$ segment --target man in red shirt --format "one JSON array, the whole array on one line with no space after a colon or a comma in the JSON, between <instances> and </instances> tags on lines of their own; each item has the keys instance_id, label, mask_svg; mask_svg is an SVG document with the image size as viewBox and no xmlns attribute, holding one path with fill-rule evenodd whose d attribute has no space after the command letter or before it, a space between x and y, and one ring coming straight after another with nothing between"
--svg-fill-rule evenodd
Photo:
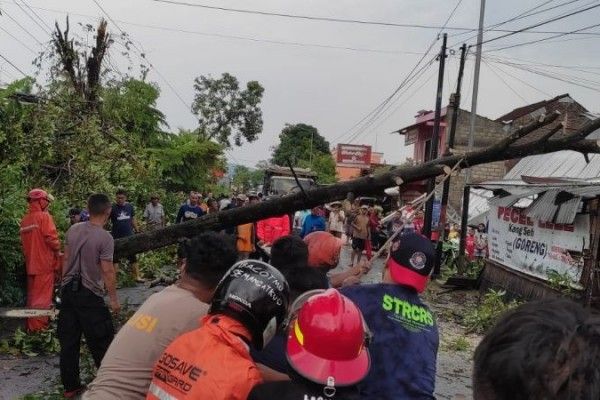
<instances>
[{"instance_id":1,"label":"man in red shirt","mask_svg":"<svg viewBox=\"0 0 600 400\"><path fill-rule=\"evenodd\" d=\"M148 400L179 399L246 400L251 389L263 381L260 372L250 355L249 349L250 345L259 350L269 342L285 319L289 301L289 287L283 275L272 266L257 260L247 260L236 263L224 276L215 291L209 314L202 319L202 327L181 336L171 343L157 361L147 397Z\"/></svg>"},{"instance_id":2,"label":"man in red shirt","mask_svg":"<svg viewBox=\"0 0 600 400\"><path fill-rule=\"evenodd\" d=\"M27 199L29 206L27 214L23 218L20 225L20 236L26 264L27 280L27 306L33 308L51 308L54 282L61 265L60 258L60 250L61 246L52 216L48 212L48 207L53 197L42 189L34 189L29 192ZM29 318L26 322L26 327L29 332L44 330L48 325L48 316L39 318Z\"/></svg>"}]
</instances>

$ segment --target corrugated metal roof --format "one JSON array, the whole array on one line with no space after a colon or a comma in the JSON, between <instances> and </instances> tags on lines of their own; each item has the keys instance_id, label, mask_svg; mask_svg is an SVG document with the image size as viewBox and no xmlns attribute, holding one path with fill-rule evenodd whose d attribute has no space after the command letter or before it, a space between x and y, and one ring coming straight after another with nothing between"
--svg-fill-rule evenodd
<instances>
[{"instance_id":1,"label":"corrugated metal roof","mask_svg":"<svg viewBox=\"0 0 600 400\"><path fill-rule=\"evenodd\" d=\"M559 208L559 205L555 204L556 197L561 190L559 189L551 189L540 195L526 210L525 214L531 218L543 221L552 221Z\"/></svg>"}]
</instances>

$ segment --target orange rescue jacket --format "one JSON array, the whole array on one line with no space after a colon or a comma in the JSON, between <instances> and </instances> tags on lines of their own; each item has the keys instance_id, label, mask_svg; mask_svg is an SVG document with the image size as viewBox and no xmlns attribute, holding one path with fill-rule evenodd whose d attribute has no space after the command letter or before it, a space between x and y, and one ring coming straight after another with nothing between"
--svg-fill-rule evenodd
<instances>
[{"instance_id":1,"label":"orange rescue jacket","mask_svg":"<svg viewBox=\"0 0 600 400\"><path fill-rule=\"evenodd\" d=\"M202 326L177 338L168 346L155 365L149 390L146 400L179 400L190 399L225 400L246 400L251 389L262 381L261 375L249 352L249 348L245 341L251 337L248 331L240 322L223 315L208 315L202 319Z\"/></svg>"},{"instance_id":2,"label":"orange rescue jacket","mask_svg":"<svg viewBox=\"0 0 600 400\"><path fill-rule=\"evenodd\" d=\"M46 211L42 211L40 203L36 201L29 204L29 208L27 213L23 218L20 225L20 235L24 257L26 262L26 270L28 275L35 275L53 273L58 266L60 268L58 256L60 249L60 243L55 225L51 215Z\"/></svg>"}]
</instances>

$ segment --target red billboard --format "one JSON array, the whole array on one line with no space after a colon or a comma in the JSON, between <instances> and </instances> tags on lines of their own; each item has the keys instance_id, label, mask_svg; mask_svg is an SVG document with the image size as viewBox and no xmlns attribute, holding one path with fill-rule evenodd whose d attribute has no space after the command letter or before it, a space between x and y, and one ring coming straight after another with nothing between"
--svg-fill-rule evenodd
<instances>
[{"instance_id":1,"label":"red billboard","mask_svg":"<svg viewBox=\"0 0 600 400\"><path fill-rule=\"evenodd\" d=\"M336 159L338 165L354 166L359 167L370 167L371 161L371 155L372 151L371 146L362 145L342 144L338 144L337 148L337 152Z\"/></svg>"}]
</instances>

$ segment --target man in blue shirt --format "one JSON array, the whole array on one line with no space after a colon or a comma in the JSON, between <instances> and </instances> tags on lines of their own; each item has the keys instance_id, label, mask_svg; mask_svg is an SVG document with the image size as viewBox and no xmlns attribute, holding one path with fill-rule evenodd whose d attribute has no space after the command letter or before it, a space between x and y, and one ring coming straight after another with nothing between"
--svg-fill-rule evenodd
<instances>
[{"instance_id":1,"label":"man in blue shirt","mask_svg":"<svg viewBox=\"0 0 600 400\"><path fill-rule=\"evenodd\" d=\"M176 223L184 222L198 218L204 214L204 212L200 206L199 201L199 195L195 192L191 192L189 196L189 201L181 205L176 218Z\"/></svg>"},{"instance_id":2,"label":"man in blue shirt","mask_svg":"<svg viewBox=\"0 0 600 400\"><path fill-rule=\"evenodd\" d=\"M176 217L176 223L186 222L187 221L196 219L204 215L204 212L200 206L199 202L200 198L199 193L192 191L189 196L189 200L181 206ZM180 239L178 243L178 249L177 253L178 257L178 268L181 268L186 258L185 249L185 241L188 239Z\"/></svg>"},{"instance_id":3,"label":"man in blue shirt","mask_svg":"<svg viewBox=\"0 0 600 400\"><path fill-rule=\"evenodd\" d=\"M111 225L112 225L111 232L114 239L124 238L130 236L139 231L137 223L135 219L135 211L133 205L127 202L127 194L124 190L120 189L116 193L116 202L112 205L112 209L110 217ZM133 277L138 283L144 282L140 275L136 256L135 254L128 257L127 259L129 263ZM115 262L115 269L118 273L119 264Z\"/></svg>"},{"instance_id":4,"label":"man in blue shirt","mask_svg":"<svg viewBox=\"0 0 600 400\"><path fill-rule=\"evenodd\" d=\"M302 225L302 229L300 235L303 239L307 235L313 232L318 231L326 231L326 223L325 219L322 215L322 211L321 207L315 207L311 209L311 214L305 217Z\"/></svg>"},{"instance_id":5,"label":"man in blue shirt","mask_svg":"<svg viewBox=\"0 0 600 400\"><path fill-rule=\"evenodd\" d=\"M369 375L359 386L363 398L383 400L426 400L434 399L436 361L439 342L438 328L430 309L420 300L419 295L426 287L434 262L434 249L429 240L420 234L412 233L400 237L398 241L392 244L391 255L384 268L382 283L378 284L352 286L342 289L342 293L349 298L358 306L373 334L373 339L369 347L372 360L372 365Z\"/></svg>"}]
</instances>

